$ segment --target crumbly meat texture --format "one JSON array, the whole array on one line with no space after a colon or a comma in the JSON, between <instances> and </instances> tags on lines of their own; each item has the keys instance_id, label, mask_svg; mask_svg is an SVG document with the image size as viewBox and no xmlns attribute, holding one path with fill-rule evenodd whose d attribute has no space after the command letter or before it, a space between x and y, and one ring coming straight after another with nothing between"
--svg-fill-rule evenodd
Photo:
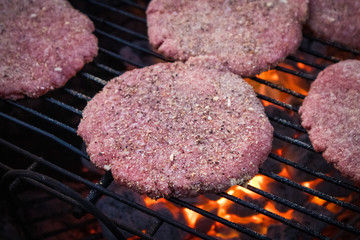
<instances>
[{"instance_id":1,"label":"crumbly meat texture","mask_svg":"<svg viewBox=\"0 0 360 240\"><path fill-rule=\"evenodd\" d=\"M316 80L312 83L311 88L300 110L302 120L302 124L308 131L310 138L315 150L323 152L323 156L328 162L333 163L336 168L341 172L358 182L360 181L360 82L360 61L356 60L346 60L328 67L319 74Z\"/></svg>"},{"instance_id":2,"label":"crumbly meat texture","mask_svg":"<svg viewBox=\"0 0 360 240\"><path fill-rule=\"evenodd\" d=\"M148 34L151 45L166 57L172 59L185 61L191 56L200 56L217 60L233 72L242 76L253 76L278 64L288 55L296 51L302 39L302 24L307 19L308 1L302 0L263 0L257 1L235 0L200 0L196 1L182 0L177 1L165 0L152 0L148 6L147 13Z\"/></svg>"},{"instance_id":3,"label":"crumbly meat texture","mask_svg":"<svg viewBox=\"0 0 360 240\"><path fill-rule=\"evenodd\" d=\"M97 38L92 34L94 26L90 19L76 10L65 0L54 0L50 1L34 0L0 0L0 97L2 98L15 100L27 96L33 98L38 97L55 88L61 87L83 67L84 63L90 62L97 53Z\"/></svg>"},{"instance_id":4,"label":"crumbly meat texture","mask_svg":"<svg viewBox=\"0 0 360 240\"><path fill-rule=\"evenodd\" d=\"M273 129L264 113L264 109L251 87L240 77L231 73L218 64L191 58L186 64L181 62L156 64L152 66L127 72L109 82L88 104L83 112L83 117L78 128L78 134L84 139L91 161L100 167L111 171L116 182L153 198L174 196L181 197L191 197L206 192L217 192L222 191L235 184L244 184L258 172L258 167L266 158L271 149Z\"/></svg>"},{"instance_id":5,"label":"crumbly meat texture","mask_svg":"<svg viewBox=\"0 0 360 240\"><path fill-rule=\"evenodd\" d=\"M351 48L360 50L360 1L354 0L310 0L309 7L309 18L307 22L307 27L318 37L328 40L337 42Z\"/></svg>"}]
</instances>

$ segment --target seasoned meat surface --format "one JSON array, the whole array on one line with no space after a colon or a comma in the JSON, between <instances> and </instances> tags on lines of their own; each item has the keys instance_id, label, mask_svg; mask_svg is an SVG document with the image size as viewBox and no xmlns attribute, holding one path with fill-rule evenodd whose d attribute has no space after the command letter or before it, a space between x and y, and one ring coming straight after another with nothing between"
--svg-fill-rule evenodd
<instances>
[{"instance_id":1,"label":"seasoned meat surface","mask_svg":"<svg viewBox=\"0 0 360 240\"><path fill-rule=\"evenodd\" d=\"M33 98L38 97L53 89L62 86L83 67L84 63L90 62L97 53L97 39L92 33L94 29L94 25L87 17L76 10L65 0L53 0L49 1L35 0L0 0L0 97L14 100L27 96Z\"/></svg>"},{"instance_id":2,"label":"seasoned meat surface","mask_svg":"<svg viewBox=\"0 0 360 240\"><path fill-rule=\"evenodd\" d=\"M317 37L324 38L322 39L338 42L348 47L360 50L360 1L356 0L310 0L309 7L309 18L307 22L307 25Z\"/></svg>"},{"instance_id":3,"label":"seasoned meat surface","mask_svg":"<svg viewBox=\"0 0 360 240\"><path fill-rule=\"evenodd\" d=\"M238 0L200 0L196 1L182 0L177 1L167 0L151 0L147 10L147 19L149 40L153 47L169 59L186 61L190 56L199 56L217 60L233 72L242 76L253 76L276 65L288 55L296 51L302 39L302 24L307 19L308 1L300 0L260 0L256 1Z\"/></svg>"},{"instance_id":4,"label":"seasoned meat surface","mask_svg":"<svg viewBox=\"0 0 360 240\"><path fill-rule=\"evenodd\" d=\"M349 177L358 182L360 181L360 86L360 61L356 60L347 60L332 65L328 67L319 74L316 80L312 83L311 88L300 110L302 121L302 125L308 130L310 138L315 150L323 152L323 156L328 162L333 163L338 170Z\"/></svg>"},{"instance_id":5,"label":"seasoned meat surface","mask_svg":"<svg viewBox=\"0 0 360 240\"><path fill-rule=\"evenodd\" d=\"M100 167L111 171L117 184L125 185L141 194L147 194L153 198L174 196L188 197L207 192L217 192L225 190L232 185L245 183L257 173L259 165L265 160L271 148L273 129L264 113L264 109L251 87L240 77L231 73L219 63L195 58L185 62L163 63L127 72L120 76L111 80L88 104L83 112L83 116L78 129L78 134L84 139L91 161Z\"/></svg>"}]
</instances>

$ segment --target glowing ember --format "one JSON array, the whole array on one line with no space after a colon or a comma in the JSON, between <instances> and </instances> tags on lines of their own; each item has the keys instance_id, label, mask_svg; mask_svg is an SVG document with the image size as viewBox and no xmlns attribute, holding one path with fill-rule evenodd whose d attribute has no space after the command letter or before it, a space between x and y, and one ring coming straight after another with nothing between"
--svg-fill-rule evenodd
<instances>
[{"instance_id":1,"label":"glowing ember","mask_svg":"<svg viewBox=\"0 0 360 240\"><path fill-rule=\"evenodd\" d=\"M262 184L264 184L264 179L265 177L261 175L256 175L254 178L249 181L249 185L250 185L257 188L261 189ZM258 197L260 196L251 191L246 189L239 186L236 186L237 191L241 191L253 197ZM236 193L232 194L230 195L238 196L238 194Z\"/></svg>"},{"instance_id":2,"label":"glowing ember","mask_svg":"<svg viewBox=\"0 0 360 240\"><path fill-rule=\"evenodd\" d=\"M264 72L258 75L255 75L259 78L263 79L267 79L271 81L272 82L278 81L280 79L279 74L276 70L270 70L265 72Z\"/></svg>"},{"instance_id":3,"label":"glowing ember","mask_svg":"<svg viewBox=\"0 0 360 240\"><path fill-rule=\"evenodd\" d=\"M297 63L297 66L301 69L305 69L306 65L302 63L298 62L300 63Z\"/></svg>"},{"instance_id":4,"label":"glowing ember","mask_svg":"<svg viewBox=\"0 0 360 240\"><path fill-rule=\"evenodd\" d=\"M313 70L312 67L309 66L299 62L298 61L297 66L298 68L302 70L305 70L307 72L311 72Z\"/></svg>"},{"instance_id":5,"label":"glowing ember","mask_svg":"<svg viewBox=\"0 0 360 240\"><path fill-rule=\"evenodd\" d=\"M295 75L284 72L274 70L270 70L257 75L257 78L273 83L281 87L289 89L301 94L306 95L308 90L310 86L310 82L305 81L301 78ZM295 98L287 93L278 90L257 82L250 79L245 79L248 83L254 87L255 91L263 95L270 96L274 99L278 100L285 103L293 104L297 105L299 99ZM313 68L298 62L297 69L289 64L283 64L280 66L294 71L303 70L310 72ZM264 106L274 105L273 104L263 100ZM280 106L275 105L276 107Z\"/></svg>"},{"instance_id":6,"label":"glowing ember","mask_svg":"<svg viewBox=\"0 0 360 240\"><path fill-rule=\"evenodd\" d=\"M182 216L181 210L176 206L175 206L171 203L165 199L161 198L163 199L154 200L148 197L144 197L144 199L146 206L154 210L157 210L158 208L165 207L169 210L175 218L176 219L178 219L181 214Z\"/></svg>"},{"instance_id":7,"label":"glowing ember","mask_svg":"<svg viewBox=\"0 0 360 240\"><path fill-rule=\"evenodd\" d=\"M288 174L288 170L285 168L283 168L281 172L277 174L280 176L287 178L291 178L289 172Z\"/></svg>"},{"instance_id":8,"label":"glowing ember","mask_svg":"<svg viewBox=\"0 0 360 240\"><path fill-rule=\"evenodd\" d=\"M188 225L193 228L195 227L195 224L197 220L201 215L189 209L184 209L184 214L186 218Z\"/></svg>"},{"instance_id":9,"label":"glowing ember","mask_svg":"<svg viewBox=\"0 0 360 240\"><path fill-rule=\"evenodd\" d=\"M276 152L277 155L282 156L283 154L283 149L277 149Z\"/></svg>"}]
</instances>

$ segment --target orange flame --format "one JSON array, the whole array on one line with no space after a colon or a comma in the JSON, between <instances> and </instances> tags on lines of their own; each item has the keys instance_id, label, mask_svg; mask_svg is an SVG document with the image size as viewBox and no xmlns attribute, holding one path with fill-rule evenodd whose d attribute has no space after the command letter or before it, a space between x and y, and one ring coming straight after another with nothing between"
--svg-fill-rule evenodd
<instances>
[{"instance_id":1,"label":"orange flame","mask_svg":"<svg viewBox=\"0 0 360 240\"><path fill-rule=\"evenodd\" d=\"M223 197L216 200L209 199L204 196L199 196L199 203L195 205L199 208L217 215L232 222L239 224L257 224L256 231L262 234L266 234L269 226L273 224L279 224L276 220L256 212L244 214L244 217L234 213L234 204L237 204ZM239 238L239 232L213 220L207 219L203 216L189 209L180 209L162 198L156 201L149 198L145 198L146 205L151 208L160 203L166 205L173 214L175 218L179 216L183 216L190 227L195 228L199 228L203 221L209 220L208 226L206 229L208 235L224 239ZM306 96L310 83L301 78L294 75L279 71L273 69L256 76L259 78L276 84L302 94ZM292 104L302 100L291 95L272 88L250 79L245 79L249 84L253 86L256 92L265 95L283 102ZM227 193L237 198L242 199L249 197L255 201L263 197L243 187L237 185L228 189ZM247 183L256 188L264 190L270 190L265 187L276 180L259 174ZM275 203L269 199L263 205L264 209L283 217L287 219L293 219L293 214L295 210L291 209L284 212L277 210ZM311 196L309 202L325 207L334 213L338 212L340 207L315 196ZM282 66L295 71L302 70L308 72L313 71L312 67L299 62L294 67L283 63ZM323 181L322 179L316 179L314 180L301 183L304 186L314 189L316 185ZM277 175L290 179L292 178L285 166ZM273 152L282 157L288 145L284 145L284 147L276 149ZM264 106L273 105L273 104L263 100ZM294 138L299 137L296 132ZM347 197L346 200L352 200ZM279 108L283 107L275 106Z\"/></svg>"}]
</instances>

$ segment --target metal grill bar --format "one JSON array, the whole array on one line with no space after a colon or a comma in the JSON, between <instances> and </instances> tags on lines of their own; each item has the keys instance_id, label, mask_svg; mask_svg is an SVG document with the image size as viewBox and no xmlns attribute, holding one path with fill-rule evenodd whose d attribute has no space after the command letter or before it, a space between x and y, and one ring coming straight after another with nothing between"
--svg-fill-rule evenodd
<instances>
[{"instance_id":1,"label":"metal grill bar","mask_svg":"<svg viewBox=\"0 0 360 240\"><path fill-rule=\"evenodd\" d=\"M107 81L104 80L100 78L85 72L84 72L82 73L81 74L81 75L88 79L89 79L104 86L107 84Z\"/></svg>"},{"instance_id":2,"label":"metal grill bar","mask_svg":"<svg viewBox=\"0 0 360 240\"><path fill-rule=\"evenodd\" d=\"M72 189L63 184L62 184L51 178L38 173L28 171L24 170L11 170L4 175L2 179L2 185L8 185L6 183L14 178L20 179L27 182L36 187L44 190L60 199L73 205L80 205L99 219L105 223L118 239L125 239L122 235L116 228L112 222L101 212L95 207L82 198L83 197ZM124 226L124 229L128 230L126 226ZM130 228L129 231L133 231Z\"/></svg>"},{"instance_id":3,"label":"metal grill bar","mask_svg":"<svg viewBox=\"0 0 360 240\"><path fill-rule=\"evenodd\" d=\"M139 50L143 52L151 55L158 58L158 59L165 60L163 56L145 48L140 47L127 41L123 39L107 33L100 30L95 30L99 33L105 36L132 48ZM271 87L290 94L297 97L301 98L305 98L305 96L292 90L283 87L264 80L259 78L253 77L252 80L257 81ZM294 75L314 80L315 78L314 76L306 75L302 72L298 72L278 66L276 69ZM325 67L299 58L292 56L288 59L296 60L295 59L306 64L310 66L315 66L321 69ZM137 36L140 35L133 32L129 29L121 27L120 30L125 31ZM144 67L144 65L138 63L132 62L128 62L131 64L138 67ZM107 22L105 23L117 29L119 29L118 25ZM138 37L140 37L147 40L147 36L142 35ZM102 19L98 18L97 21L107 21ZM111 53L114 54L116 53Z\"/></svg>"},{"instance_id":4,"label":"metal grill bar","mask_svg":"<svg viewBox=\"0 0 360 240\"><path fill-rule=\"evenodd\" d=\"M129 232L135 235L140 237L141 239L154 240L154 238L153 237L148 235L149 234L144 234L143 232L134 230L121 223L116 219L112 217L108 216L107 216L110 221L112 222L117 226L124 230L128 230L126 231Z\"/></svg>"},{"instance_id":5,"label":"metal grill bar","mask_svg":"<svg viewBox=\"0 0 360 240\"><path fill-rule=\"evenodd\" d=\"M325 45L328 45L334 47L343 51L349 52L355 55L360 55L360 51L359 51L352 49L346 47L338 43L324 40L317 38L313 36L307 35L309 34L304 34L305 37L314 41L317 41Z\"/></svg>"},{"instance_id":6,"label":"metal grill bar","mask_svg":"<svg viewBox=\"0 0 360 240\"><path fill-rule=\"evenodd\" d=\"M287 159L277 155L273 153L270 153L269 156L271 158L288 165L303 171L317 177L325 180L332 183L350 190L356 192L360 193L360 189L349 184L345 183L338 179L328 176L323 173L314 171L310 169L305 166L301 165L297 163L291 162L291 161Z\"/></svg>"},{"instance_id":7,"label":"metal grill bar","mask_svg":"<svg viewBox=\"0 0 360 240\"><path fill-rule=\"evenodd\" d=\"M248 235L249 236L264 240L271 240L271 239L263 235L248 229L242 226L230 221L217 216L217 215L211 213L190 204L180 199L171 197L168 200L182 207L184 207L200 214L206 217L221 223L229 227L237 230Z\"/></svg>"},{"instance_id":8,"label":"metal grill bar","mask_svg":"<svg viewBox=\"0 0 360 240\"><path fill-rule=\"evenodd\" d=\"M252 77L250 79L262 84L263 84L270 87L274 89L276 89L282 92L287 93L295 97L299 98L304 99L306 96L290 89L284 87L262 79L257 77Z\"/></svg>"},{"instance_id":9,"label":"metal grill bar","mask_svg":"<svg viewBox=\"0 0 360 240\"><path fill-rule=\"evenodd\" d=\"M17 178L14 182L13 181L9 187L9 190L12 191L19 186L20 182L19 178L18 180ZM29 171L34 171L38 168L39 164L36 162L33 163L28 167L25 169Z\"/></svg>"},{"instance_id":10,"label":"metal grill bar","mask_svg":"<svg viewBox=\"0 0 360 240\"><path fill-rule=\"evenodd\" d=\"M147 36L138 33L129 29L113 23L105 20L101 18L95 16L88 13L85 14L90 17L90 19L101 24L109 26L121 31L125 32L134 36L140 38L144 40L148 40Z\"/></svg>"},{"instance_id":11,"label":"metal grill bar","mask_svg":"<svg viewBox=\"0 0 360 240\"><path fill-rule=\"evenodd\" d=\"M293 111L296 112L298 112L299 108L295 106L293 106L289 104L284 103L280 101L273 99L270 97L263 95L259 93L256 93L258 98L269 102L282 107Z\"/></svg>"},{"instance_id":12,"label":"metal grill bar","mask_svg":"<svg viewBox=\"0 0 360 240\"><path fill-rule=\"evenodd\" d=\"M164 222L199 237L206 239L214 239L205 234L198 232L194 229L163 216L159 216L156 212L142 206L130 202L118 195L77 175L67 171L48 161L31 155L18 147L14 146L10 148L41 164L89 187L91 192L98 196L104 194L158 219L151 232L146 234L134 232L145 239L153 239L152 237ZM318 219L355 234L359 234L359 230L345 223L330 219L322 214L306 209L299 205L249 185L248 189L262 196L273 200L300 212ZM329 202L335 201L337 205L358 213L360 208L352 204L344 202L330 196L303 186L273 173L260 169L261 173L277 181L310 194L324 199ZM20 125L36 133L51 139L83 158L88 159L85 153L58 137L8 114L0 112L2 118ZM360 189L337 179L311 169L274 154L269 154L270 158L337 185L360 194ZM9 104L27 113L68 131L72 134L76 133L76 129L57 120L35 110L30 107L23 106L21 102L5 101ZM101 38L112 39L115 43L124 45L164 61L164 58L150 50L138 46L129 41L106 32L97 28L96 34ZM99 27L105 26L130 35L138 39L147 40L147 36L93 15L89 15ZM302 226L278 215L270 212L265 212L267 216L308 234L322 239L328 238L311 229ZM145 23L145 19L95 0L87 0L90 4L125 16L132 20L139 21ZM251 80L301 99L306 96L295 91L259 78L252 78ZM99 53L101 57L106 56L137 67L145 67L142 63L132 61L121 55L104 48L100 48ZM78 116L82 116L82 111L72 106L50 97L41 98L61 109L68 111ZM275 132L274 136L279 139L308 150L314 151L311 145L290 137ZM270 120L301 132L306 133L304 128L290 121L268 114ZM84 80L98 83L102 87L108 82L100 78L98 73L93 73L91 71L79 73ZM302 46L299 50L303 52L335 63L341 59L324 55L306 46ZM300 71L296 71L279 66L276 70L308 80L314 80L315 76ZM299 108L264 95L258 94L259 98L292 111L297 112ZM110 67L96 59L90 65L116 76L124 73ZM299 62L320 70L326 66L293 55L286 58L290 61ZM61 91L83 101L89 101L91 97L66 86ZM259 212L266 210L255 205L227 194L223 194L230 198L234 198L238 204ZM262 239L268 239L265 235L258 236L257 233L240 225L230 222L226 223L230 225L245 231L247 235ZM49 187L39 185L35 180L34 184L56 195L61 199L67 195L59 193ZM189 204L189 209L194 208L205 217L208 213L199 208ZM124 0L127 4L142 10L146 9L140 5ZM0 168L8 172L12 171L12 168L0 162ZM89 195L84 201L89 203L97 200ZM0 144L8 147L12 144L0 139ZM307 36L308 41L317 41L325 44L329 44ZM80 204L68 197L69 201L75 205ZM181 204L188 204L181 200L173 198ZM227 220L211 214L209 218L218 218ZM31 181L28 177L20 176L26 181ZM354 54L360 53L349 50ZM99 238L99 235L93 237ZM34 171L30 169L26 171Z\"/></svg>"},{"instance_id":13,"label":"metal grill bar","mask_svg":"<svg viewBox=\"0 0 360 240\"><path fill-rule=\"evenodd\" d=\"M4 170L6 172L10 170L13 170L8 166L6 165L1 162L0 163L0 169Z\"/></svg>"},{"instance_id":14,"label":"metal grill bar","mask_svg":"<svg viewBox=\"0 0 360 240\"><path fill-rule=\"evenodd\" d=\"M10 101L8 102L18 107L39 117L50 122L51 123L61 127L64 129L69 131L73 133L77 133L75 129L70 127L51 118L46 116L46 115L39 113L36 111ZM300 141L274 132L274 136L278 138L296 145L306 148L306 149L314 151L312 147L312 146L309 145ZM59 139L53 135L51 136L47 136L54 140ZM97 82L98 80L99 79L91 75L89 75L93 80L94 78ZM57 101L57 103L62 105L64 103ZM26 126L31 126L29 125L23 125ZM31 130L36 130L35 128ZM278 122L282 122L284 121L280 121ZM87 97L87 98L91 99L88 97Z\"/></svg>"},{"instance_id":15,"label":"metal grill bar","mask_svg":"<svg viewBox=\"0 0 360 240\"><path fill-rule=\"evenodd\" d=\"M22 155L26 158L28 158L45 166L61 174L78 182L80 182L89 187L93 187L93 185L97 186L93 183L92 182L85 179L76 174L74 174L50 162L45 160L44 159L33 154L9 142L1 138L0 139L0 144L1 144L14 151ZM7 168L7 171L12 170L11 168Z\"/></svg>"},{"instance_id":16,"label":"metal grill bar","mask_svg":"<svg viewBox=\"0 0 360 240\"><path fill-rule=\"evenodd\" d=\"M68 149L84 158L89 160L88 156L80 150L76 148L70 144L54 135L50 133L38 128L34 126L24 122L20 120L3 113L0 112L0 116L10 121L18 124L29 129L38 133L54 141Z\"/></svg>"},{"instance_id":17,"label":"metal grill bar","mask_svg":"<svg viewBox=\"0 0 360 240\"><path fill-rule=\"evenodd\" d=\"M329 240L329 238L317 232L312 230L305 226L303 226L299 223L292 220L289 220L285 218L271 212L262 208L260 208L254 204L240 199L226 193L220 193L219 195L228 199L234 202L242 205L252 209L274 219L278 220L278 221L283 223L292 227L308 234L314 237L316 237L320 239L324 239Z\"/></svg>"},{"instance_id":18,"label":"metal grill bar","mask_svg":"<svg viewBox=\"0 0 360 240\"><path fill-rule=\"evenodd\" d=\"M106 171L104 175L102 176L101 180L96 183L98 185L104 187L102 188L107 188L111 183L113 180L113 178L110 171ZM96 202L102 195L100 192L95 189L91 189L89 193L86 197L86 200L92 203L96 203ZM81 218L85 213L82 208L75 207L73 211L74 216L78 218Z\"/></svg>"},{"instance_id":19,"label":"metal grill bar","mask_svg":"<svg viewBox=\"0 0 360 240\"><path fill-rule=\"evenodd\" d=\"M95 61L93 64L100 69L104 70L115 75L116 76L118 76L122 74L123 72L118 71L110 67L103 64L99 63Z\"/></svg>"},{"instance_id":20,"label":"metal grill bar","mask_svg":"<svg viewBox=\"0 0 360 240\"><path fill-rule=\"evenodd\" d=\"M165 61L165 58L162 56L148 49L138 46L137 45L127 41L123 39L107 33L103 31L96 29L95 32L107 37L118 42L119 43L124 44L127 46L131 47L144 53L146 53L153 56Z\"/></svg>"},{"instance_id":21,"label":"metal grill bar","mask_svg":"<svg viewBox=\"0 0 360 240\"><path fill-rule=\"evenodd\" d=\"M77 109L76 108L59 101L60 100L57 100L53 98L44 98L44 100L45 100L56 105L69 111L74 113L75 114L82 116L82 111Z\"/></svg>"},{"instance_id":22,"label":"metal grill bar","mask_svg":"<svg viewBox=\"0 0 360 240\"><path fill-rule=\"evenodd\" d=\"M80 182L87 186L91 189L94 189L103 194L113 198L127 205L143 212L158 219L182 230L204 239L215 240L215 239L197 231L187 226L167 217L160 214L150 209L129 200L104 188L99 185L85 179L76 174L70 172L50 162L16 146L0 138L0 144L1 144L41 164L64 175L65 176L78 182ZM86 205L90 203L84 199L80 202L86 201ZM79 204L73 202L74 207ZM25 174L28 172L24 171L20 172ZM10 170L9 173L16 170ZM69 202L74 200L68 199ZM55 194L59 193L55 191L54 195ZM61 200L63 196L60 195ZM60 184L59 182L54 184ZM19 169L15 171L20 171ZM68 187L65 188L68 189Z\"/></svg>"},{"instance_id":23,"label":"metal grill bar","mask_svg":"<svg viewBox=\"0 0 360 240\"><path fill-rule=\"evenodd\" d=\"M108 50L104 49L100 47L99 50L100 53L104 53L119 60L130 64L136 67L141 68L145 67L145 65L137 63L122 56L118 54L112 52Z\"/></svg>"},{"instance_id":24,"label":"metal grill bar","mask_svg":"<svg viewBox=\"0 0 360 240\"><path fill-rule=\"evenodd\" d=\"M316 51L302 47L300 47L299 50L306 53L316 57L324 59L330 61L334 63L341 61L342 60L332 56L330 57Z\"/></svg>"},{"instance_id":25,"label":"metal grill bar","mask_svg":"<svg viewBox=\"0 0 360 240\"><path fill-rule=\"evenodd\" d=\"M267 116L271 121L274 121L283 125L287 127L290 127L301 132L305 133L307 132L306 129L305 129L301 126L293 123L284 119L282 119L278 117L269 115L268 113Z\"/></svg>"},{"instance_id":26,"label":"metal grill bar","mask_svg":"<svg viewBox=\"0 0 360 240\"><path fill-rule=\"evenodd\" d=\"M314 81L316 77L307 73L303 72L296 71L289 69L279 66L278 66L273 69L275 69L282 72L288 73L292 75L300 77L306 79Z\"/></svg>"},{"instance_id":27,"label":"metal grill bar","mask_svg":"<svg viewBox=\"0 0 360 240\"><path fill-rule=\"evenodd\" d=\"M299 140L291 138L292 137L285 136L280 134L276 132L274 132L274 137L275 137L290 143L301 147L305 149L310 150L314 152L315 152L314 148L310 145Z\"/></svg>"},{"instance_id":28,"label":"metal grill bar","mask_svg":"<svg viewBox=\"0 0 360 240\"><path fill-rule=\"evenodd\" d=\"M109 10L113 12L118 13L125 16L130 18L131 19L136 20L140 22L142 22L146 24L146 19L141 17L139 17L124 11L114 7L108 5L100 2L98 2L94 0L87 0L87 2L92 3L90 4L96 5L103 8L107 10Z\"/></svg>"},{"instance_id":29,"label":"metal grill bar","mask_svg":"<svg viewBox=\"0 0 360 240\"><path fill-rule=\"evenodd\" d=\"M83 94L71 89L67 88L63 88L64 91L78 98L86 101L90 101L91 99L91 98Z\"/></svg>"},{"instance_id":30,"label":"metal grill bar","mask_svg":"<svg viewBox=\"0 0 360 240\"><path fill-rule=\"evenodd\" d=\"M139 4L133 2L129 0L119 0L122 2L126 4L137 8L144 11L146 10L146 7L143 6Z\"/></svg>"},{"instance_id":31,"label":"metal grill bar","mask_svg":"<svg viewBox=\"0 0 360 240\"><path fill-rule=\"evenodd\" d=\"M277 181L286 184L302 191L318 197L332 203L336 204L340 206L356 212L360 213L360 208L352 204L347 203L339 200L333 197L319 191L303 186L288 179L280 176L271 172L269 172L261 168L259 170L260 173Z\"/></svg>"},{"instance_id":32,"label":"metal grill bar","mask_svg":"<svg viewBox=\"0 0 360 240\"><path fill-rule=\"evenodd\" d=\"M13 101L9 101L9 100L6 102L16 107L21 109L26 112L30 113L47 121L55 125L60 127L65 130L76 134L76 129L70 127L52 118L51 118L44 114L38 112L32 109L19 104Z\"/></svg>"},{"instance_id":33,"label":"metal grill bar","mask_svg":"<svg viewBox=\"0 0 360 240\"><path fill-rule=\"evenodd\" d=\"M292 55L291 55L286 58L295 62L303 63L304 64L318 69L321 70L325 69L327 66L322 65L315 63L312 62L305 59L300 58Z\"/></svg>"},{"instance_id":34,"label":"metal grill bar","mask_svg":"<svg viewBox=\"0 0 360 240\"><path fill-rule=\"evenodd\" d=\"M248 184L247 189L248 189L254 192L271 200L275 201L284 205L288 207L308 215L325 222L344 229L353 233L358 234L360 235L360 230L356 229L355 228L351 226L335 220L333 218L323 215L292 202L286 199L282 198L270 193L268 193L260 189L254 187Z\"/></svg>"},{"instance_id":35,"label":"metal grill bar","mask_svg":"<svg viewBox=\"0 0 360 240\"><path fill-rule=\"evenodd\" d=\"M14 103L14 105L15 105L26 111L30 112L37 116L42 118L65 129L73 133L77 133L75 129L68 126L52 119L31 109L23 107L23 106ZM306 149L314 151L314 149L309 145L300 141L274 132L274 136L278 138L291 143L302 147ZM50 134L52 135L45 135L48 137L58 142L62 142L63 144L62 145L66 147L67 147L67 143L56 137L57 136ZM31 129L34 131L39 128L31 128L29 124L24 123L22 125ZM75 148L70 145L70 150L74 151ZM98 79L94 77L91 79L96 79L97 82L99 80ZM76 150L77 153L81 150ZM82 153L83 158L84 157L84 153ZM57 101L58 105L60 102ZM63 104L62 102L61 105Z\"/></svg>"}]
</instances>

